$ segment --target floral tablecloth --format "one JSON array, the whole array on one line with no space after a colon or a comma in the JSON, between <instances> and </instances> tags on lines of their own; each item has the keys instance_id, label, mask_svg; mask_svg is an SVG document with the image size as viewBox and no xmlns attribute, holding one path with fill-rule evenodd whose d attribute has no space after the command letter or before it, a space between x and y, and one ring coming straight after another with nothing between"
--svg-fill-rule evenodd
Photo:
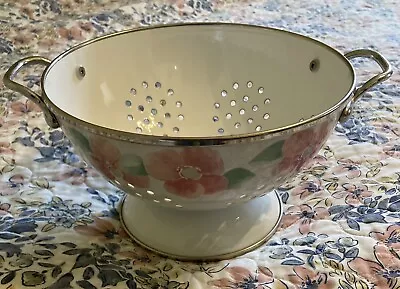
<instances>
[{"instance_id":1,"label":"floral tablecloth","mask_svg":"<svg viewBox=\"0 0 400 289\"><path fill-rule=\"evenodd\" d=\"M400 64L400 7L397 0L303 0L299 1L281 0L248 1L244 0L173 0L162 2L115 0L17 0L0 2L0 69L2 75L11 64L22 57L35 54L53 58L71 45L104 33L145 25L186 21L218 21L248 23L283 28L317 38L343 51L366 47L376 49L388 58L396 71L390 80L372 90L358 103L351 119L337 128L315 160L295 179L278 189L284 202L285 214L280 229L269 242L257 250L235 259L211 263L184 263L163 258L146 251L128 239L118 220L118 204L123 194L83 163L61 131L48 129L39 108L22 96L5 89L0 81L0 288L14 289L31 287L55 289L72 288L302 288L380 288L400 288L400 97L398 85L400 78L396 70ZM379 70L376 65L368 61L354 63L361 81ZM23 75L22 80L28 87L38 88L40 72L32 70Z\"/></svg>"}]
</instances>

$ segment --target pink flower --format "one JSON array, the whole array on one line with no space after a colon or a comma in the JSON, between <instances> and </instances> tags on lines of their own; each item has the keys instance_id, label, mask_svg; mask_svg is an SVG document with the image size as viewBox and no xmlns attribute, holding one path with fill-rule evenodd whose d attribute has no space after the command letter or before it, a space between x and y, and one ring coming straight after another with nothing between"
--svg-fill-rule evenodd
<instances>
[{"instance_id":1,"label":"pink flower","mask_svg":"<svg viewBox=\"0 0 400 289\"><path fill-rule=\"evenodd\" d=\"M111 221L104 218L94 217L94 223L87 225L79 225L73 228L74 230L82 234L87 236L98 237L104 240L108 239L112 239L115 237L124 238L128 237L126 233L122 228L115 227Z\"/></svg>"},{"instance_id":2,"label":"pink flower","mask_svg":"<svg viewBox=\"0 0 400 289\"><path fill-rule=\"evenodd\" d=\"M301 266L296 266L293 270L295 274L288 275L290 281L296 288L301 289L305 288L326 289L330 289L334 288L334 283L332 279L328 279L328 274L319 272L314 270L310 270L305 267Z\"/></svg>"},{"instance_id":3,"label":"pink flower","mask_svg":"<svg viewBox=\"0 0 400 289\"><path fill-rule=\"evenodd\" d=\"M228 184L228 180L221 174L224 172L224 165L222 159L217 152L208 148L186 148L179 152L171 149L167 149L156 152L148 156L144 161L145 168L150 175L159 180L164 181L164 186L166 190L173 194L179 195L183 197L193 198L205 194L213 194L221 191L227 188Z\"/></svg>"},{"instance_id":4,"label":"pink flower","mask_svg":"<svg viewBox=\"0 0 400 289\"><path fill-rule=\"evenodd\" d=\"M29 100L24 101L26 102L18 101L12 102L10 107L12 112L16 115L19 116L32 112L41 112L41 110L39 106L33 102Z\"/></svg>"},{"instance_id":5,"label":"pink flower","mask_svg":"<svg viewBox=\"0 0 400 289\"><path fill-rule=\"evenodd\" d=\"M400 225L394 224L392 225L391 225L387 228L385 233L379 232L372 232L371 231L370 236L378 240L383 243L387 246L396 250L400 250Z\"/></svg>"},{"instance_id":6,"label":"pink flower","mask_svg":"<svg viewBox=\"0 0 400 289\"><path fill-rule=\"evenodd\" d=\"M93 138L88 142L90 142L91 154L91 159L94 167L102 173L106 177L111 180L115 179L116 176L121 176L127 182L136 187L141 188L147 188L149 185L149 176L136 176L124 171L124 169L120 162L121 160L121 154L118 148L113 145L108 141L103 139Z\"/></svg>"},{"instance_id":7,"label":"pink flower","mask_svg":"<svg viewBox=\"0 0 400 289\"><path fill-rule=\"evenodd\" d=\"M274 280L272 272L268 268L264 267L265 268L260 268L256 274L252 274L249 270L243 267L236 266L234 267L230 267L225 270L230 274L230 278L224 278L209 282L209 284L215 288L248 288L261 289L266 288L265 285L273 282Z\"/></svg>"},{"instance_id":8,"label":"pink flower","mask_svg":"<svg viewBox=\"0 0 400 289\"><path fill-rule=\"evenodd\" d=\"M398 144L398 140L397 138L395 143L388 143L383 147L383 151L386 155L391 157L394 158L400 158L400 145Z\"/></svg>"},{"instance_id":9,"label":"pink flower","mask_svg":"<svg viewBox=\"0 0 400 289\"><path fill-rule=\"evenodd\" d=\"M349 179L360 177L361 175L360 165L357 163L349 159L338 160L338 164L334 169L333 167L333 172L335 175L339 175L343 174Z\"/></svg>"},{"instance_id":10,"label":"pink flower","mask_svg":"<svg viewBox=\"0 0 400 289\"><path fill-rule=\"evenodd\" d=\"M400 258L393 248L389 248L383 244L378 244L374 246L374 253L376 261L373 261L358 257L347 263L350 268L352 270L360 276L366 279L370 282L375 285L374 288L385 289L395 289L399 288L400 284Z\"/></svg>"},{"instance_id":11,"label":"pink flower","mask_svg":"<svg viewBox=\"0 0 400 289\"><path fill-rule=\"evenodd\" d=\"M320 180L316 178L315 180L309 180L301 183L301 185L297 187L292 190L292 194L296 196L300 195L300 199L304 199L313 194L316 194L322 191L323 191L323 187L321 186L321 182Z\"/></svg>"},{"instance_id":12,"label":"pink flower","mask_svg":"<svg viewBox=\"0 0 400 289\"><path fill-rule=\"evenodd\" d=\"M311 224L314 220L318 220L326 218L330 214L326 208L322 207L311 208L308 204L303 204L299 206L293 206L289 207L282 219L281 226L284 230L285 229L300 221L299 232L302 234L306 234L310 232L310 228Z\"/></svg>"},{"instance_id":13,"label":"pink flower","mask_svg":"<svg viewBox=\"0 0 400 289\"><path fill-rule=\"evenodd\" d=\"M9 143L4 142L0 142L0 155L11 154L15 154L15 149L11 148L11 144Z\"/></svg>"},{"instance_id":14,"label":"pink flower","mask_svg":"<svg viewBox=\"0 0 400 289\"><path fill-rule=\"evenodd\" d=\"M351 184L344 184L343 186L344 190L340 191L338 191L332 194L333 197L339 199L343 199L344 197L346 204L357 205L362 204L364 199L372 196L373 193L364 185L357 187L355 185Z\"/></svg>"},{"instance_id":15,"label":"pink flower","mask_svg":"<svg viewBox=\"0 0 400 289\"><path fill-rule=\"evenodd\" d=\"M17 193L23 185L27 183L23 175L17 174L16 174L9 179L8 182L0 182L0 195L3 196L9 196Z\"/></svg>"},{"instance_id":16,"label":"pink flower","mask_svg":"<svg viewBox=\"0 0 400 289\"><path fill-rule=\"evenodd\" d=\"M109 179L115 179L113 174L119 167L119 161L121 156L119 150L116 148L108 141L103 139L92 138L89 140L91 151L91 160L94 166Z\"/></svg>"},{"instance_id":17,"label":"pink flower","mask_svg":"<svg viewBox=\"0 0 400 289\"><path fill-rule=\"evenodd\" d=\"M52 179L54 181L66 181L71 184L74 185L78 186L86 182L88 177L94 177L99 176L95 171L94 169L90 169L88 170L81 168L71 168L73 169L68 169L67 171L60 174L59 174Z\"/></svg>"},{"instance_id":18,"label":"pink flower","mask_svg":"<svg viewBox=\"0 0 400 289\"><path fill-rule=\"evenodd\" d=\"M307 163L312 160L326 139L328 135L329 131L328 126L329 122L325 121L325 122L321 124L316 127L306 129L295 133L288 138L284 143L282 149L283 158L278 167L280 171L287 172L291 172L299 170Z\"/></svg>"}]
</instances>

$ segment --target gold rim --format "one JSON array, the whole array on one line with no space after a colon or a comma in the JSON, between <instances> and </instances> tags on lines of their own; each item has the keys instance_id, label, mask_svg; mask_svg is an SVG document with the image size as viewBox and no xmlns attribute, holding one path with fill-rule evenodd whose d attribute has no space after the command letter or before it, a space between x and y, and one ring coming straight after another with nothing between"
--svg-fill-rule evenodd
<instances>
[{"instance_id":1,"label":"gold rim","mask_svg":"<svg viewBox=\"0 0 400 289\"><path fill-rule=\"evenodd\" d=\"M237 257L243 255L256 249L263 245L266 242L274 235L278 228L283 216L283 206L281 198L277 192L273 192L278 200L279 206L279 216L276 221L271 231L268 232L262 239L247 247L240 250L229 253L218 255L213 256L197 257L191 257L171 254L158 250L157 249L147 245L137 238L128 230L125 222L123 216L122 212L127 197L126 193L120 203L120 221L123 228L130 238L136 242L136 243L150 251L155 253L161 256L181 261L220 261Z\"/></svg>"},{"instance_id":2,"label":"gold rim","mask_svg":"<svg viewBox=\"0 0 400 289\"><path fill-rule=\"evenodd\" d=\"M116 32L85 41L65 51L56 57L45 70L41 78L41 83L43 99L49 110L64 121L72 124L88 131L111 138L135 143L168 146L210 146L261 141L282 134L282 132L288 133L296 129L314 125L335 112L339 115L353 94L355 89L355 72L353 67L349 61L344 55L334 48L320 41L310 37L286 30L249 24L233 23L215 22L195 23L185 23L163 24L137 28ZM193 27L198 26L232 26L255 29L263 31L276 31L304 39L312 42L329 50L341 58L343 62L347 65L352 74L352 84L344 97L337 103L333 106L317 115L301 123L297 123L281 127L274 129L257 132L227 136L197 137L185 137L163 136L145 135L132 132L126 132L108 128L92 124L75 117L64 111L54 104L48 97L44 88L44 84L49 71L63 58L77 50L93 43L106 39L126 34L151 30L156 29L164 29L184 26L189 26ZM333 119L337 120L338 116Z\"/></svg>"}]
</instances>

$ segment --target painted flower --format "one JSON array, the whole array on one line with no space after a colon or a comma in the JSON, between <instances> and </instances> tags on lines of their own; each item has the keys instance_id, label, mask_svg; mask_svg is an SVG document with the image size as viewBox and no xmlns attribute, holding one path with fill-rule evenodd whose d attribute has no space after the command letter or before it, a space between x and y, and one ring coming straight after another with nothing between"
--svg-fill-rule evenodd
<instances>
[{"instance_id":1,"label":"painted flower","mask_svg":"<svg viewBox=\"0 0 400 289\"><path fill-rule=\"evenodd\" d=\"M290 281L296 288L301 289L330 289L334 288L334 281L328 278L328 274L319 272L314 270L307 269L306 267L301 266L297 266L293 268L294 274L288 275Z\"/></svg>"},{"instance_id":2,"label":"painted flower","mask_svg":"<svg viewBox=\"0 0 400 289\"><path fill-rule=\"evenodd\" d=\"M115 179L113 174L119 167L119 162L121 155L118 149L109 142L103 139L92 138L89 140L91 152L91 160L94 166L109 179Z\"/></svg>"},{"instance_id":3,"label":"painted flower","mask_svg":"<svg viewBox=\"0 0 400 289\"><path fill-rule=\"evenodd\" d=\"M130 172L128 172L128 168L124 167L123 161L121 158L121 154L118 148L108 141L103 139L97 138L91 138L89 141L91 151L90 155L93 166L99 171L106 177L111 180L113 180L117 177L123 176L122 177L125 181L134 186L140 188L145 188L149 187L149 183L150 181L148 175L135 175ZM129 157L126 158L125 161L129 161Z\"/></svg>"},{"instance_id":4,"label":"painted flower","mask_svg":"<svg viewBox=\"0 0 400 289\"><path fill-rule=\"evenodd\" d=\"M28 113L33 112L41 112L41 110L39 106L33 102L29 100L27 100L23 102L22 101L18 101L12 102L10 108L13 113L18 116L21 116Z\"/></svg>"},{"instance_id":5,"label":"painted flower","mask_svg":"<svg viewBox=\"0 0 400 289\"><path fill-rule=\"evenodd\" d=\"M364 199L372 196L372 192L368 190L367 186L363 185L358 187L352 184L345 184L342 186L345 190L340 190L332 194L333 197L337 199L345 199L345 203L353 205L363 204Z\"/></svg>"},{"instance_id":6,"label":"painted flower","mask_svg":"<svg viewBox=\"0 0 400 289\"><path fill-rule=\"evenodd\" d=\"M298 132L291 135L283 144L282 149L283 158L279 165L279 171L287 172L291 172L299 170L314 157L319 150L328 135L329 130L328 127L329 122L325 122L320 125L314 128L309 128Z\"/></svg>"},{"instance_id":7,"label":"painted flower","mask_svg":"<svg viewBox=\"0 0 400 289\"><path fill-rule=\"evenodd\" d=\"M74 230L84 235L98 237L101 239L112 239L116 237L124 238L128 237L126 233L122 228L118 228L114 226L112 222L106 218L94 217L94 223L87 225L79 225L73 228Z\"/></svg>"},{"instance_id":8,"label":"painted flower","mask_svg":"<svg viewBox=\"0 0 400 289\"><path fill-rule=\"evenodd\" d=\"M306 234L310 232L310 228L311 224L314 220L318 220L326 218L330 214L326 208L322 207L311 208L308 204L303 204L299 206L293 206L289 207L282 219L281 228L285 229L289 227L298 222L300 222L299 230L301 234Z\"/></svg>"},{"instance_id":9,"label":"painted flower","mask_svg":"<svg viewBox=\"0 0 400 289\"><path fill-rule=\"evenodd\" d=\"M336 175L340 175L344 174L348 179L353 179L361 176L361 172L359 163L357 163L349 159L342 159L344 160L340 160L336 163L338 164L337 166L333 168L332 172Z\"/></svg>"},{"instance_id":10,"label":"painted flower","mask_svg":"<svg viewBox=\"0 0 400 289\"><path fill-rule=\"evenodd\" d=\"M303 182L292 190L292 194L295 196L300 196L300 200L306 198L311 195L317 194L323 190L320 179L315 178L314 180L308 180L304 182Z\"/></svg>"},{"instance_id":11,"label":"painted flower","mask_svg":"<svg viewBox=\"0 0 400 289\"><path fill-rule=\"evenodd\" d=\"M4 155L9 154L7 155L14 154L15 154L16 150L12 148L10 143L4 142L0 142L0 155Z\"/></svg>"},{"instance_id":12,"label":"painted flower","mask_svg":"<svg viewBox=\"0 0 400 289\"><path fill-rule=\"evenodd\" d=\"M367 260L361 257L358 257L349 262L348 263L348 267L356 273L367 280L376 286L373 288L386 289L395 289L399 288L400 284L400 257L393 249L381 243L374 246L374 254L376 261Z\"/></svg>"},{"instance_id":13,"label":"painted flower","mask_svg":"<svg viewBox=\"0 0 400 289\"><path fill-rule=\"evenodd\" d=\"M0 182L0 195L3 196L9 196L17 193L23 185L27 183L27 181L23 175L17 174L11 177L7 182Z\"/></svg>"},{"instance_id":14,"label":"painted flower","mask_svg":"<svg viewBox=\"0 0 400 289\"><path fill-rule=\"evenodd\" d=\"M236 266L234 267L230 267L226 269L230 276L229 278L224 278L209 282L209 284L215 288L247 288L262 289L267 288L266 285L272 283L274 280L272 272L267 268L259 268L258 272L252 274L248 269L243 267Z\"/></svg>"},{"instance_id":15,"label":"painted flower","mask_svg":"<svg viewBox=\"0 0 400 289\"><path fill-rule=\"evenodd\" d=\"M184 197L193 198L205 194L213 194L221 191L227 188L228 184L228 180L222 175L224 171L224 165L222 159L217 152L208 148L186 148L179 152L175 150L167 149L156 152L150 155L144 160L144 164L147 171L151 176L159 180L164 181L164 187L169 192Z\"/></svg>"},{"instance_id":16,"label":"painted flower","mask_svg":"<svg viewBox=\"0 0 400 289\"><path fill-rule=\"evenodd\" d=\"M400 225L396 224L393 224L388 227L384 233L380 232L372 232L371 231L370 236L378 240L383 243L387 246L394 249L399 250L400 250Z\"/></svg>"}]
</instances>

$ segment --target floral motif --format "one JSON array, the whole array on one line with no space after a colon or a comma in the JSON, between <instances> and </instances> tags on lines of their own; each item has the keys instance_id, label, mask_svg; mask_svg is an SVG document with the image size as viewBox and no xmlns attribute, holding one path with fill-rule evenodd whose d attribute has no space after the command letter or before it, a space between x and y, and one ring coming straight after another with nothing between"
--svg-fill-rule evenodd
<instances>
[{"instance_id":1,"label":"floral motif","mask_svg":"<svg viewBox=\"0 0 400 289\"><path fill-rule=\"evenodd\" d=\"M116 147L108 141L103 139L92 137L89 142L91 153L91 159L94 166L110 180L114 180L116 176L121 176L125 181L134 186L140 188L147 188L149 185L149 177L146 175L135 175L127 171L127 168L124 167L121 162L121 154L118 148Z\"/></svg>"},{"instance_id":2,"label":"floral motif","mask_svg":"<svg viewBox=\"0 0 400 289\"><path fill-rule=\"evenodd\" d=\"M70 183L72 185L81 185L86 182L88 177L95 177L99 175L93 169L75 168L69 168L68 171L60 173L53 178L52 181L61 181Z\"/></svg>"},{"instance_id":3,"label":"floral motif","mask_svg":"<svg viewBox=\"0 0 400 289\"><path fill-rule=\"evenodd\" d=\"M395 224L388 226L385 232L384 233L380 232L372 232L371 231L370 236L378 240L383 243L387 246L396 250L400 250L400 225L396 224Z\"/></svg>"},{"instance_id":4,"label":"floral motif","mask_svg":"<svg viewBox=\"0 0 400 289\"><path fill-rule=\"evenodd\" d=\"M41 110L39 106L30 100L25 100L24 102L20 101L18 101L12 102L10 108L11 108L11 112L18 116L20 116L31 113L32 112L37 113L41 112Z\"/></svg>"},{"instance_id":5,"label":"floral motif","mask_svg":"<svg viewBox=\"0 0 400 289\"><path fill-rule=\"evenodd\" d=\"M383 147L383 151L385 155L390 157L399 159L400 157L400 146L398 143L397 138L395 142L390 142L384 145L386 146Z\"/></svg>"},{"instance_id":6,"label":"floral motif","mask_svg":"<svg viewBox=\"0 0 400 289\"><path fill-rule=\"evenodd\" d=\"M325 122L321 124L316 127L309 128L295 133L290 136L284 143L282 149L283 158L279 165L279 171L290 173L288 172L300 170L305 164L312 160L313 156L317 153L320 148L322 143L324 143L329 131L329 122L325 121Z\"/></svg>"},{"instance_id":7,"label":"floral motif","mask_svg":"<svg viewBox=\"0 0 400 289\"><path fill-rule=\"evenodd\" d=\"M119 150L115 147L107 140L95 138L91 138L90 141L91 156L91 160L94 166L100 170L108 179L115 179L113 174L119 167L119 161L121 156Z\"/></svg>"},{"instance_id":8,"label":"floral motif","mask_svg":"<svg viewBox=\"0 0 400 289\"><path fill-rule=\"evenodd\" d=\"M285 214L282 219L281 226L284 229L289 227L298 222L299 222L299 230L301 234L307 234L310 230L311 223L315 220L325 219L329 214L328 210L323 207L319 207L313 208L306 204L298 206L292 206L288 208Z\"/></svg>"},{"instance_id":9,"label":"floral motif","mask_svg":"<svg viewBox=\"0 0 400 289\"><path fill-rule=\"evenodd\" d=\"M370 282L375 285L376 288L383 289L397 289L400 285L400 258L398 254L392 249L383 244L377 244L374 248L374 254L376 261L365 259L361 257L358 257L348 263L349 268Z\"/></svg>"},{"instance_id":10,"label":"floral motif","mask_svg":"<svg viewBox=\"0 0 400 289\"><path fill-rule=\"evenodd\" d=\"M186 148L179 152L175 150L168 149L156 152L147 157L144 162L147 172L153 177L164 182L165 189L171 193L184 197L192 198L200 196L204 194L213 194L221 191L227 188L228 184L228 180L222 175L224 171L224 165L222 159L217 152L208 148Z\"/></svg>"},{"instance_id":11,"label":"floral motif","mask_svg":"<svg viewBox=\"0 0 400 289\"><path fill-rule=\"evenodd\" d=\"M27 183L26 177L20 174L16 174L9 178L8 182L0 182L0 195L3 196L8 196L16 194L20 190L23 185Z\"/></svg>"},{"instance_id":12,"label":"floral motif","mask_svg":"<svg viewBox=\"0 0 400 289\"><path fill-rule=\"evenodd\" d=\"M226 270L230 277L231 278L226 278L218 279L209 283L211 285L215 288L243 288L266 289L265 285L272 283L274 280L272 272L267 268L263 268L258 270L256 274L251 273L247 268L235 266L236 267L228 267Z\"/></svg>"},{"instance_id":13,"label":"floral motif","mask_svg":"<svg viewBox=\"0 0 400 289\"><path fill-rule=\"evenodd\" d=\"M358 244L358 240L356 240L350 237L342 237L338 239L337 242L330 241L326 242L327 246L328 246L331 248L339 249L339 251L345 250L347 248L351 248L357 245Z\"/></svg>"},{"instance_id":14,"label":"floral motif","mask_svg":"<svg viewBox=\"0 0 400 289\"><path fill-rule=\"evenodd\" d=\"M134 249L136 250L128 251L120 251L117 255L131 259L134 265L141 266L154 266L161 262L162 258L158 255L156 255L140 247L138 247Z\"/></svg>"},{"instance_id":15,"label":"floral motif","mask_svg":"<svg viewBox=\"0 0 400 289\"><path fill-rule=\"evenodd\" d=\"M363 204L365 199L371 197L373 194L373 192L369 191L367 186L363 185L358 187L356 185L350 184L349 185L348 183L343 185L344 190L339 190L332 194L333 197L339 199L344 199L347 204L355 205L359 204Z\"/></svg>"},{"instance_id":16,"label":"floral motif","mask_svg":"<svg viewBox=\"0 0 400 289\"><path fill-rule=\"evenodd\" d=\"M293 268L294 274L291 274L288 276L291 283L292 283L296 286L295 288L307 289L312 288L325 289L329 289L334 288L334 284L333 280L329 279L328 274L309 269L305 267L301 266L297 266Z\"/></svg>"},{"instance_id":17,"label":"floral motif","mask_svg":"<svg viewBox=\"0 0 400 289\"><path fill-rule=\"evenodd\" d=\"M311 195L313 195L314 196L323 191L323 188L320 180L318 179L315 179L311 180L307 180L303 182L297 187L292 190L292 194L295 196L300 196L300 200L306 198Z\"/></svg>"},{"instance_id":18,"label":"floral motif","mask_svg":"<svg viewBox=\"0 0 400 289\"><path fill-rule=\"evenodd\" d=\"M84 225L79 225L73 228L74 230L82 234L89 236L98 237L102 239L112 239L116 237L125 238L128 236L122 228L118 228L113 225L112 221L105 218L93 217L94 221L92 224Z\"/></svg>"},{"instance_id":19,"label":"floral motif","mask_svg":"<svg viewBox=\"0 0 400 289\"><path fill-rule=\"evenodd\" d=\"M349 179L353 179L361 176L360 164L353 161L349 159L344 159L346 160L340 160L336 163L338 164L332 171L335 175L339 175L343 174Z\"/></svg>"}]
</instances>

